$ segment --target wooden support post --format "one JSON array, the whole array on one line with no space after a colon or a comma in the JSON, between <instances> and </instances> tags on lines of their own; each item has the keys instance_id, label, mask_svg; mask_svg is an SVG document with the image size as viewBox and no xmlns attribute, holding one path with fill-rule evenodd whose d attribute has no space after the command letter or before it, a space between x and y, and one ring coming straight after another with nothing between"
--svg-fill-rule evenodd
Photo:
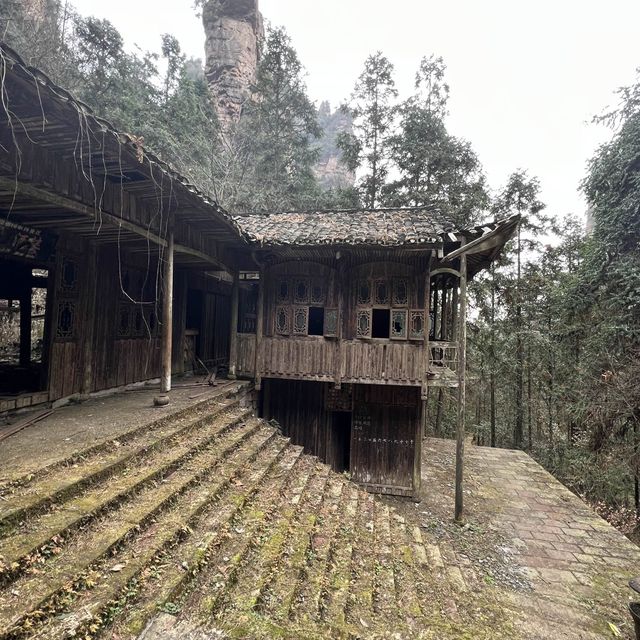
<instances>
[{"instance_id":1,"label":"wooden support post","mask_svg":"<svg viewBox=\"0 0 640 640\"><path fill-rule=\"evenodd\" d=\"M466 357L466 315L467 293L467 265L466 254L462 254L460 261L460 285L458 323L458 391L457 424L456 455L455 488L455 521L460 522L463 516L463 481L464 459L465 419L465 408L466 396L465 379Z\"/></svg>"},{"instance_id":2,"label":"wooden support post","mask_svg":"<svg viewBox=\"0 0 640 640\"><path fill-rule=\"evenodd\" d=\"M421 396L424 404L428 396L428 383L431 359L429 340L430 328L430 312L431 290L431 265L432 255L430 254L427 265L424 286L424 302L423 306L424 312L424 324L423 328L424 334L423 350L424 348L423 359L423 370L422 391ZM423 438L426 425L423 424Z\"/></svg>"},{"instance_id":3,"label":"wooden support post","mask_svg":"<svg viewBox=\"0 0 640 640\"><path fill-rule=\"evenodd\" d=\"M343 340L344 304L344 295L345 279L344 274L343 261L339 261L335 274L336 279L335 284L337 299L337 312L338 316L337 323L337 336L334 361L334 385L335 389L341 389L342 383Z\"/></svg>"},{"instance_id":4,"label":"wooden support post","mask_svg":"<svg viewBox=\"0 0 640 640\"><path fill-rule=\"evenodd\" d=\"M238 330L237 332L238 322L239 292L239 274L236 270L233 275L233 279L231 301L230 337L229 360L229 366L228 379L237 379L237 365L238 343Z\"/></svg>"},{"instance_id":5,"label":"wooden support post","mask_svg":"<svg viewBox=\"0 0 640 640\"><path fill-rule=\"evenodd\" d=\"M82 338L83 360L83 370L81 384L81 396L87 396L91 393L93 386L93 368L94 338L96 319L97 277L98 248L88 241L85 246L86 257L86 272L83 287L85 297L84 308L85 325Z\"/></svg>"},{"instance_id":6,"label":"wooden support post","mask_svg":"<svg viewBox=\"0 0 640 640\"><path fill-rule=\"evenodd\" d=\"M173 308L174 250L174 236L173 227L170 226L167 239L167 246L164 252L164 289L161 343L162 357L161 394L153 400L156 406L166 406L169 402L169 393L171 389L172 359Z\"/></svg>"},{"instance_id":7,"label":"wooden support post","mask_svg":"<svg viewBox=\"0 0 640 640\"><path fill-rule=\"evenodd\" d=\"M262 383L262 366L261 349L262 337L264 332L263 328L264 322L264 288L265 270L261 267L259 275L257 307L255 353L255 389L260 391Z\"/></svg>"},{"instance_id":8,"label":"wooden support post","mask_svg":"<svg viewBox=\"0 0 640 640\"><path fill-rule=\"evenodd\" d=\"M32 290L29 283L27 283L20 298L20 350L19 357L21 366L29 366L31 361L31 340L32 318Z\"/></svg>"}]
</instances>

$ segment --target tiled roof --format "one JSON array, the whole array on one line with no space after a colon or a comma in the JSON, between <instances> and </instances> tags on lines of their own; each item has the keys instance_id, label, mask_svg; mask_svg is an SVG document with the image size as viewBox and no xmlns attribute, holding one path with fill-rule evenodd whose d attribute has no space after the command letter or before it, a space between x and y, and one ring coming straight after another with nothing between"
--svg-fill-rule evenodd
<instances>
[{"instance_id":1,"label":"tiled roof","mask_svg":"<svg viewBox=\"0 0 640 640\"><path fill-rule=\"evenodd\" d=\"M442 243L441 234L454 230L453 225L438 214L426 209L407 208L403 209L350 210L237 215L234 219L249 242L265 245L299 245L303 246L328 244L400 246L418 244Z\"/></svg>"}]
</instances>

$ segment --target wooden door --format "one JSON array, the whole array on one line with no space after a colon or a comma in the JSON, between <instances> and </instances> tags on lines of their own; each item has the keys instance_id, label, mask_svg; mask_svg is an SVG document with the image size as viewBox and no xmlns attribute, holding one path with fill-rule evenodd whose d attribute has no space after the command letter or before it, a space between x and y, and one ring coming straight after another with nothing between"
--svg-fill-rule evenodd
<instances>
[{"instance_id":1,"label":"wooden door","mask_svg":"<svg viewBox=\"0 0 640 640\"><path fill-rule=\"evenodd\" d=\"M415 443L419 428L419 389L391 388L372 385L360 387L355 396L351 441L351 473L354 480L372 491L397 495L412 495L414 491L414 464L420 464L415 455Z\"/></svg>"}]
</instances>

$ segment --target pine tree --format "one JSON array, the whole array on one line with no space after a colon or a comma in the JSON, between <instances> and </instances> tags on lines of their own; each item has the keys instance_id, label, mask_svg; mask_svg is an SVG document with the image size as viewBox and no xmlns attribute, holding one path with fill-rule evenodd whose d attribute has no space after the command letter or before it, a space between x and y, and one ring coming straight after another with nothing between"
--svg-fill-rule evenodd
<instances>
[{"instance_id":1,"label":"pine tree","mask_svg":"<svg viewBox=\"0 0 640 640\"><path fill-rule=\"evenodd\" d=\"M364 174L359 183L362 200L367 208L373 208L381 204L382 192L388 175L389 153L389 142L397 110L395 100L398 95L393 78L394 65L379 51L366 60L364 69L355 86L350 103L342 108L354 119L354 133L343 132L339 137L338 144L343 152L343 159L349 170L354 171L362 167Z\"/></svg>"}]
</instances>

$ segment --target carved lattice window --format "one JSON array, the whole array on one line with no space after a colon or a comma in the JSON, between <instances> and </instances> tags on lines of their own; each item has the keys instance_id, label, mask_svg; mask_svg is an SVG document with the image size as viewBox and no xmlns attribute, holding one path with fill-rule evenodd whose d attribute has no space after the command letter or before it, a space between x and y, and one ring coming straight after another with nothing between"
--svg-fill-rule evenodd
<instances>
[{"instance_id":1,"label":"carved lattice window","mask_svg":"<svg viewBox=\"0 0 640 640\"><path fill-rule=\"evenodd\" d=\"M324 318L324 337L338 337L338 327L339 313L338 309L334 308L325 309Z\"/></svg>"},{"instance_id":2,"label":"carved lattice window","mask_svg":"<svg viewBox=\"0 0 640 640\"><path fill-rule=\"evenodd\" d=\"M129 305L125 303L120 303L118 310L118 327L117 334L119 338L126 338L131 337L131 309Z\"/></svg>"},{"instance_id":3,"label":"carved lattice window","mask_svg":"<svg viewBox=\"0 0 640 640\"><path fill-rule=\"evenodd\" d=\"M377 305L388 305L390 298L389 285L387 281L383 279L375 280L374 287L374 303Z\"/></svg>"},{"instance_id":4,"label":"carved lattice window","mask_svg":"<svg viewBox=\"0 0 640 640\"><path fill-rule=\"evenodd\" d=\"M279 304L285 304L290 302L290 288L289 281L285 280L279 280L277 288L277 293L276 297Z\"/></svg>"},{"instance_id":5,"label":"carved lattice window","mask_svg":"<svg viewBox=\"0 0 640 640\"><path fill-rule=\"evenodd\" d=\"M298 335L307 335L308 325L308 307L294 307L293 316L293 334Z\"/></svg>"},{"instance_id":6,"label":"carved lattice window","mask_svg":"<svg viewBox=\"0 0 640 640\"><path fill-rule=\"evenodd\" d=\"M306 279L296 279L294 286L294 302L297 304L305 304L309 302L309 281Z\"/></svg>"},{"instance_id":7,"label":"carved lattice window","mask_svg":"<svg viewBox=\"0 0 640 640\"><path fill-rule=\"evenodd\" d=\"M357 312L356 330L356 334L358 338L370 338L372 329L372 313L371 309L362 309Z\"/></svg>"},{"instance_id":8,"label":"carved lattice window","mask_svg":"<svg viewBox=\"0 0 640 640\"><path fill-rule=\"evenodd\" d=\"M408 305L409 293L409 287L407 279L401 278L395 278L393 281L393 306L403 307Z\"/></svg>"},{"instance_id":9,"label":"carved lattice window","mask_svg":"<svg viewBox=\"0 0 640 640\"><path fill-rule=\"evenodd\" d=\"M369 280L361 280L358 282L357 295L357 305L366 305L370 304L371 300L371 286Z\"/></svg>"},{"instance_id":10,"label":"carved lattice window","mask_svg":"<svg viewBox=\"0 0 640 640\"><path fill-rule=\"evenodd\" d=\"M318 280L314 280L311 285L311 294L310 296L311 304L318 305L324 304L325 299L325 295L324 288L322 281Z\"/></svg>"},{"instance_id":11,"label":"carved lattice window","mask_svg":"<svg viewBox=\"0 0 640 640\"><path fill-rule=\"evenodd\" d=\"M394 310L391 311L391 318L390 335L391 339L407 339L407 310Z\"/></svg>"},{"instance_id":12,"label":"carved lattice window","mask_svg":"<svg viewBox=\"0 0 640 640\"><path fill-rule=\"evenodd\" d=\"M420 340L424 339L424 311L418 310L411 310L410 314L409 325L409 338L413 340Z\"/></svg>"},{"instance_id":13,"label":"carved lattice window","mask_svg":"<svg viewBox=\"0 0 640 640\"><path fill-rule=\"evenodd\" d=\"M276 307L275 330L276 334L281 335L289 335L291 331L290 326L290 308L285 306Z\"/></svg>"},{"instance_id":14,"label":"carved lattice window","mask_svg":"<svg viewBox=\"0 0 640 640\"><path fill-rule=\"evenodd\" d=\"M76 261L65 257L63 258L61 274L60 288L62 293L67 294L74 293L77 291L78 281L78 265Z\"/></svg>"},{"instance_id":15,"label":"carved lattice window","mask_svg":"<svg viewBox=\"0 0 640 640\"><path fill-rule=\"evenodd\" d=\"M58 306L56 332L56 338L69 339L74 338L75 332L76 306L74 302L70 301L61 301Z\"/></svg>"}]
</instances>

